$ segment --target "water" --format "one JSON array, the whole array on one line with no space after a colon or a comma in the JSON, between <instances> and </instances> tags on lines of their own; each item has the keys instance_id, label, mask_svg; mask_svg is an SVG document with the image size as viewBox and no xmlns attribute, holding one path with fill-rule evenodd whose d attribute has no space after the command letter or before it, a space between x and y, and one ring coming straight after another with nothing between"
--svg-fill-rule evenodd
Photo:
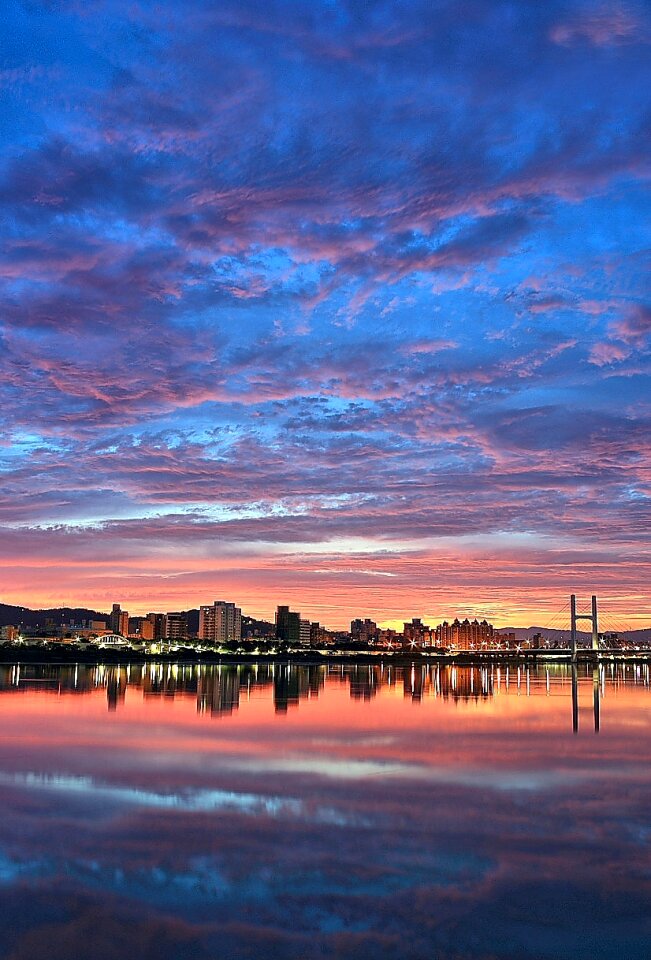
<instances>
[{"instance_id":1,"label":"water","mask_svg":"<svg viewBox=\"0 0 651 960\"><path fill-rule=\"evenodd\" d=\"M165 664L140 667L0 667L0 909L3 921L0 957L15 960L255 958L418 958L423 960L543 958L646 960L650 955L651 829L651 694L648 665L580 670L574 684L569 667L531 670L355 666L176 667Z\"/></svg>"}]
</instances>

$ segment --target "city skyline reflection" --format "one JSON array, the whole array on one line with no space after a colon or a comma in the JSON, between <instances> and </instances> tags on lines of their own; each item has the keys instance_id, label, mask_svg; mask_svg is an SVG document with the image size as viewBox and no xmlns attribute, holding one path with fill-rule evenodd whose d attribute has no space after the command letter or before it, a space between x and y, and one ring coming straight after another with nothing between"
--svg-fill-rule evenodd
<instances>
[{"instance_id":1,"label":"city skyline reflection","mask_svg":"<svg viewBox=\"0 0 651 960\"><path fill-rule=\"evenodd\" d=\"M414 704L433 699L480 703L499 696L568 695L571 699L571 719L573 731L578 732L580 699L592 704L594 732L599 732L601 725L601 703L610 688L614 692L624 685L651 688L651 663L627 664L622 663L537 666L512 666L426 665L415 662L409 665L325 664L305 664L288 662L275 663L227 664L214 665L159 663L116 665L58 665L22 664L0 665L0 695L12 692L70 694L91 694L105 689L108 712L115 712L125 704L128 688L141 694L144 701L157 698L195 700L198 714L215 718L230 716L239 709L241 701L268 695L276 714L283 715L304 701L317 698L328 685L347 688L351 699L369 701L379 695L400 693Z\"/></svg>"}]
</instances>

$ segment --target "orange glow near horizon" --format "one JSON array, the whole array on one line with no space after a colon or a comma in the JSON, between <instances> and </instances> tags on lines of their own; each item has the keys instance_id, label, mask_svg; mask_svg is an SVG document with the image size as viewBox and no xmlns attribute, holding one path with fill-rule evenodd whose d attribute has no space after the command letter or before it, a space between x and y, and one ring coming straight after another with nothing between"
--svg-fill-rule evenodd
<instances>
[{"instance_id":1,"label":"orange glow near horizon","mask_svg":"<svg viewBox=\"0 0 651 960\"><path fill-rule=\"evenodd\" d=\"M521 546L444 552L407 550L383 552L377 541L367 553L335 554L323 545L320 553L276 548L272 554L245 550L208 560L204 551L185 546L174 554L159 548L161 544L141 544L141 556L101 558L102 537L97 535L97 558L63 558L56 564L45 558L32 558L7 568L1 601L34 609L65 606L84 607L106 613L116 601L132 615L190 609L219 598L235 602L246 615L273 621L276 606L282 602L332 629L346 629L354 617L369 617L384 626L399 627L415 616L432 625L457 616L490 620L497 626L567 626L568 616L563 614L571 591L587 604L592 593L599 595L603 630L645 627L651 620L651 596L640 589L642 573L646 578L649 565L628 570L609 566L592 557L562 556L547 547L547 552Z\"/></svg>"}]
</instances>

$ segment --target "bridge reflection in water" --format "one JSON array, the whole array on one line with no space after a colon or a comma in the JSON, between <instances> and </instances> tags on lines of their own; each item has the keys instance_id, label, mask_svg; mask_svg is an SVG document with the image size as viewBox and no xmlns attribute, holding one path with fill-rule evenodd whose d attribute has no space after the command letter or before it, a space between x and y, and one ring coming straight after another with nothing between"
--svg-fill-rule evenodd
<instances>
[{"instance_id":1,"label":"bridge reflection in water","mask_svg":"<svg viewBox=\"0 0 651 960\"><path fill-rule=\"evenodd\" d=\"M229 716L253 698L270 700L276 714L284 715L304 701L318 698L327 687L347 688L351 699L369 702L381 694L401 695L416 704L429 698L456 703L487 703L499 697L566 696L571 702L572 729L578 733L580 700L591 700L594 731L599 732L601 724L601 700L624 684L649 687L651 680L649 663L633 664L622 663L504 667L490 664L484 666L424 665L416 662L406 665L331 663L312 665L288 662L213 665L154 663L139 665L48 665L20 664L0 666L0 694L34 691L57 695L82 695L105 690L108 711L116 711L124 704L128 690L144 699L195 699L199 715L215 718Z\"/></svg>"}]
</instances>

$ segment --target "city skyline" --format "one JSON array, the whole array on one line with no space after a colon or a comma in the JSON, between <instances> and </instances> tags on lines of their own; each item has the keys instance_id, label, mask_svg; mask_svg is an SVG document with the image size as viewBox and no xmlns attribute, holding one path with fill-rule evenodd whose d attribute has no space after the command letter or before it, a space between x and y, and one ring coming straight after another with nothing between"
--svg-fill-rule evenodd
<instances>
[{"instance_id":1,"label":"city skyline","mask_svg":"<svg viewBox=\"0 0 651 960\"><path fill-rule=\"evenodd\" d=\"M360 614L397 624L409 609L431 618L449 607L500 624L527 624L554 614L560 596L597 592L612 612L640 627L651 620L650 556L651 340L648 119L651 13L639 0L549 2L315 2L128 3L123 0L53 4L4 3L6 54L0 77L5 102L0 189L5 241L0 274L0 600L42 608L71 602L107 607L117 595L129 610L188 608L197 596L230 595L255 616L273 610L277 599L335 627Z\"/></svg>"},{"instance_id":2,"label":"city skyline","mask_svg":"<svg viewBox=\"0 0 651 960\"><path fill-rule=\"evenodd\" d=\"M560 612L565 608L569 618L569 604L566 596L549 598L549 602L532 606L522 605L519 613L501 614L495 605L464 600L457 595L454 601L432 604L409 608L396 602L394 617L383 617L369 605L360 607L336 607L317 603L309 607L304 603L287 601L287 605L314 620L325 622L326 616L329 629L338 630L349 628L352 618L371 618L384 628L395 629L402 627L406 617L419 616L422 620L437 623L457 617L491 621L497 629L534 627L557 621ZM645 598L645 594L641 593L628 597L599 595L608 610L607 617L617 623L618 629L641 630L651 626L651 613L634 605ZM195 596L185 596L186 604L158 606L140 595L137 603L122 598L121 602L131 617L144 617L155 609L162 614L201 609L205 604ZM110 615L110 607L114 601L113 595L99 603L83 603L73 595L57 603L43 605L27 602L7 603L6 597L0 597L0 602L10 606L23 607L31 611L85 608ZM250 606L239 598L235 602L242 611L241 615L272 622L279 601L270 599L261 606L253 600Z\"/></svg>"},{"instance_id":3,"label":"city skyline","mask_svg":"<svg viewBox=\"0 0 651 960\"><path fill-rule=\"evenodd\" d=\"M309 611L292 609L288 605L277 603L274 612L260 615L244 610L233 600L215 600L210 603L195 603L182 610L153 610L146 604L142 611L124 609L120 602L112 602L110 611L103 611L99 607L85 608L74 604L53 608L38 609L0 604L0 627L6 624L12 631L24 623L22 616L29 613L28 628L34 631L37 621L33 618L41 613L41 630L49 623L59 631L67 627L89 632L108 632L126 637L140 636L146 640L194 637L215 645L244 637L242 622L248 621L246 637L262 636L257 629L267 624L277 639L316 646L321 635L348 634L349 638L363 640L378 639L377 634L403 636L407 639L417 639L426 634L437 635L437 642L446 647L451 637L450 630L458 625L485 626L496 633L497 639L516 642L516 634L510 630L535 630L552 635L570 634L572 627L572 603L580 621L595 619L594 631L600 636L643 635L651 631L651 625L623 619L615 613L598 609L599 597L577 598L571 595L546 623L542 618L528 624L492 623L489 618L473 616L464 609L448 608L441 614L413 616L413 610L394 621L386 622L368 612L360 615L358 611L344 623L331 624L312 619ZM577 635L590 636L592 621L589 630L577 622ZM317 631L310 636L310 626Z\"/></svg>"}]
</instances>

